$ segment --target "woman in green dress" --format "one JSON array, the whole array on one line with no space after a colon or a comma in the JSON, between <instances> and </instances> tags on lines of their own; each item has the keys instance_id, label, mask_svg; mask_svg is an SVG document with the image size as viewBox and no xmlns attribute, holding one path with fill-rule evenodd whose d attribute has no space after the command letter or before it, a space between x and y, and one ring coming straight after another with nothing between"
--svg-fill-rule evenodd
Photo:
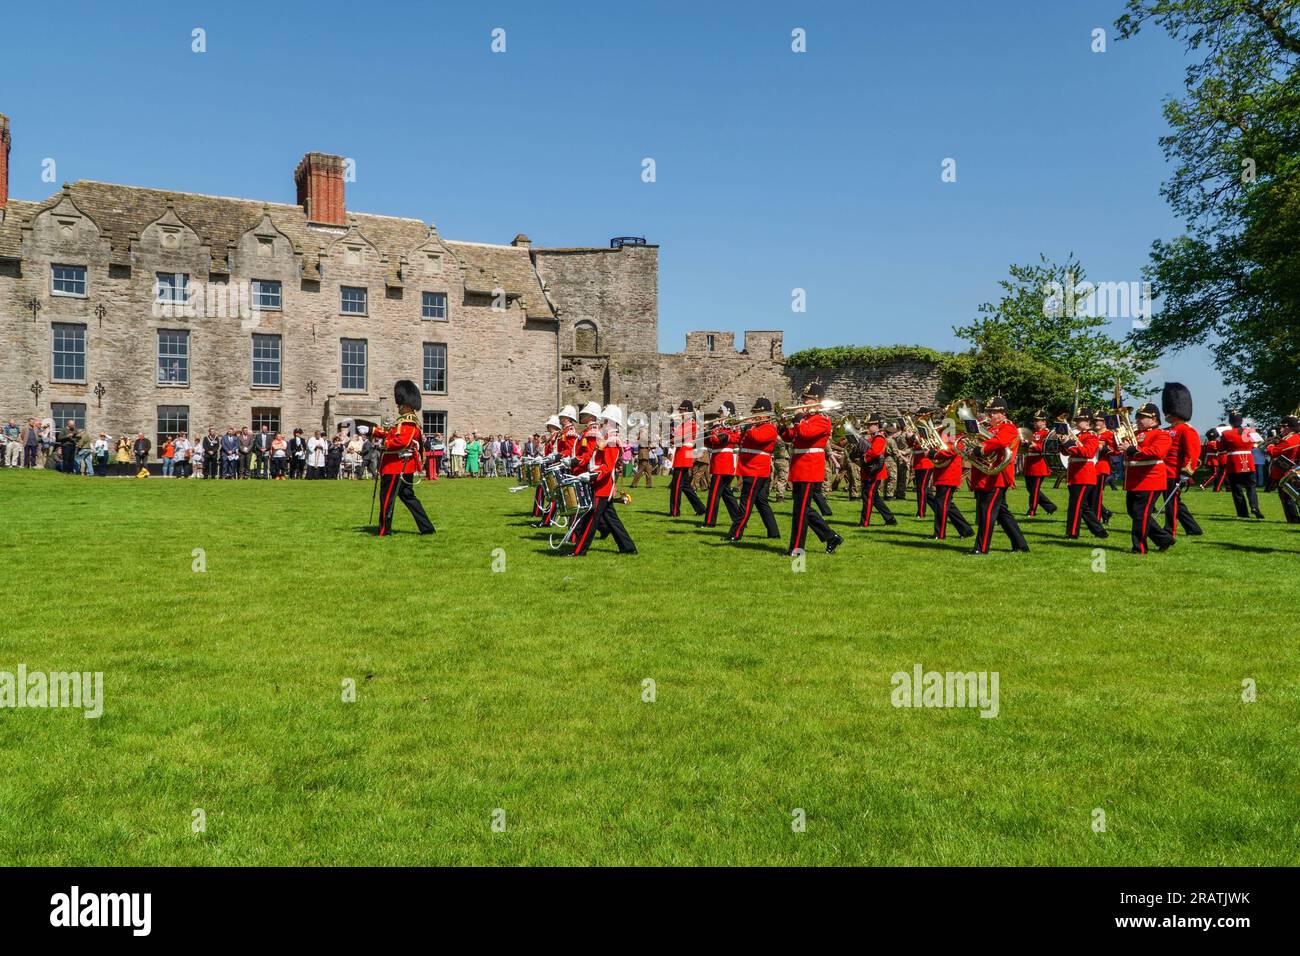
<instances>
[{"instance_id":1,"label":"woman in green dress","mask_svg":"<svg viewBox=\"0 0 1300 956\"><path fill-rule=\"evenodd\" d=\"M466 447L466 451L467 469L471 477L478 477L480 470L480 458L483 446L479 438L474 434L472 440Z\"/></svg>"}]
</instances>

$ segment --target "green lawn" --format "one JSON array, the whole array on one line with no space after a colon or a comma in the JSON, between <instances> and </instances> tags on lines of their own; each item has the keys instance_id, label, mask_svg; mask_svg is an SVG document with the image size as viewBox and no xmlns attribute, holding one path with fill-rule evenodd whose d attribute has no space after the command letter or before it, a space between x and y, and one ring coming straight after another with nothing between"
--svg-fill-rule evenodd
<instances>
[{"instance_id":1,"label":"green lawn","mask_svg":"<svg viewBox=\"0 0 1300 956\"><path fill-rule=\"evenodd\" d=\"M834 557L813 548L803 574L763 539L730 548L691 518L668 519L662 483L621 512L641 554L619 558L607 540L582 561L554 559L506 480L424 482L418 489L439 533L421 538L399 505L396 536L381 541L368 534L369 483L97 480L0 471L1 669L103 671L104 716L65 709L0 710L0 861L10 864L1295 864L1300 848L1300 660L1294 616L1300 529L1283 525L1275 496L1263 498L1267 522L1236 520L1227 493L1189 496L1208 534L1143 558L1128 553L1127 519L1117 514L1100 573L1092 541L1063 542L1060 519L1024 521L1033 554L966 558L962 541L928 542L928 524L903 516L897 528L854 529L857 505L836 494L834 521L848 541ZM924 669L999 672L1000 714L988 720L974 710L891 707L891 674ZM1242 701L1244 679L1256 681L1257 701ZM356 680L356 702L342 701L344 680ZM806 811L806 831L793 832L794 809ZM206 814L206 831L192 832L195 808ZM1094 808L1105 811L1105 833L1093 831ZM655 701L642 702L644 679L655 681ZM776 507L783 532L789 531L788 502ZM505 831L492 829L495 809L505 810ZM201 547L207 570L191 570Z\"/></svg>"}]
</instances>

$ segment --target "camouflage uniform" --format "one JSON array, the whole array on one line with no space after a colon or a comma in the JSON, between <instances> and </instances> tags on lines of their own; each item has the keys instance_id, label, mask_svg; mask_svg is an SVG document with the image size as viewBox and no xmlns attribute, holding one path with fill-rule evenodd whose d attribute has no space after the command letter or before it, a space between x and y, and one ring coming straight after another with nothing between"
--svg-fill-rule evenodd
<instances>
[{"instance_id":1,"label":"camouflage uniform","mask_svg":"<svg viewBox=\"0 0 1300 956\"><path fill-rule=\"evenodd\" d=\"M790 456L788 444L778 438L773 455L772 489L775 494L775 501L785 501L789 487L788 479L790 464Z\"/></svg>"},{"instance_id":2,"label":"camouflage uniform","mask_svg":"<svg viewBox=\"0 0 1300 956\"><path fill-rule=\"evenodd\" d=\"M896 434L887 434L885 441L885 476L880 492L883 498L888 499L900 497L899 488L900 481L899 454L899 443Z\"/></svg>"},{"instance_id":3,"label":"camouflage uniform","mask_svg":"<svg viewBox=\"0 0 1300 956\"><path fill-rule=\"evenodd\" d=\"M858 500L860 496L860 477L858 467L851 461L847 443L839 443L834 446L838 463L838 472L832 482L831 486L832 490L836 490L842 480L846 483L849 500Z\"/></svg>"}]
</instances>

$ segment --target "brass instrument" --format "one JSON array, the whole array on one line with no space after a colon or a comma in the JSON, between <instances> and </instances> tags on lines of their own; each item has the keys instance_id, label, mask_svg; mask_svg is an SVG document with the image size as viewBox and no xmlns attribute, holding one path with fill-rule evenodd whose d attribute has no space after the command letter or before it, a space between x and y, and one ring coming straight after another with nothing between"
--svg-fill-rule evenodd
<instances>
[{"instance_id":1,"label":"brass instrument","mask_svg":"<svg viewBox=\"0 0 1300 956\"><path fill-rule=\"evenodd\" d=\"M771 416L779 423L784 422L796 415L834 411L842 406L844 402L833 399L822 399L817 401L786 407L776 405Z\"/></svg>"},{"instance_id":2,"label":"brass instrument","mask_svg":"<svg viewBox=\"0 0 1300 956\"><path fill-rule=\"evenodd\" d=\"M933 413L925 412L913 417L906 414L901 415L907 429L913 432L916 436L920 450L931 453L941 450L945 444L939 429L933 422Z\"/></svg>"},{"instance_id":3,"label":"brass instrument","mask_svg":"<svg viewBox=\"0 0 1300 956\"><path fill-rule=\"evenodd\" d=\"M1123 444L1138 445L1138 440L1136 431L1131 422L1130 416L1134 410L1131 406L1122 406L1122 397L1121 378L1117 375L1113 403L1113 413L1117 424L1112 428L1117 444Z\"/></svg>"},{"instance_id":4,"label":"brass instrument","mask_svg":"<svg viewBox=\"0 0 1300 956\"><path fill-rule=\"evenodd\" d=\"M977 402L972 398L959 403L956 412L957 417L966 427L965 439L958 443L958 451L973 469L985 474L993 475L1002 472L1014 459L1014 451L1010 448L987 454L976 448L974 439L988 440L994 437L985 426L985 421L979 418L980 409Z\"/></svg>"}]
</instances>

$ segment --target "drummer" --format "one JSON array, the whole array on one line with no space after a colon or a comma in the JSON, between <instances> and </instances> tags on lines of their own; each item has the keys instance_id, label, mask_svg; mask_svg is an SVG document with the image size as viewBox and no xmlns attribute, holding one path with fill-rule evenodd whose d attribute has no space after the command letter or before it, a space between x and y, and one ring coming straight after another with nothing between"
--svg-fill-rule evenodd
<instances>
[{"instance_id":1,"label":"drummer","mask_svg":"<svg viewBox=\"0 0 1300 956\"><path fill-rule=\"evenodd\" d=\"M544 488L541 481L541 466L533 461L529 461L525 466L528 482L536 486L532 516L543 518L543 525L547 524L544 514L546 507ZM546 434L540 452L542 457L547 457L556 450L558 437L561 430L559 415L553 415L545 422Z\"/></svg>"}]
</instances>

